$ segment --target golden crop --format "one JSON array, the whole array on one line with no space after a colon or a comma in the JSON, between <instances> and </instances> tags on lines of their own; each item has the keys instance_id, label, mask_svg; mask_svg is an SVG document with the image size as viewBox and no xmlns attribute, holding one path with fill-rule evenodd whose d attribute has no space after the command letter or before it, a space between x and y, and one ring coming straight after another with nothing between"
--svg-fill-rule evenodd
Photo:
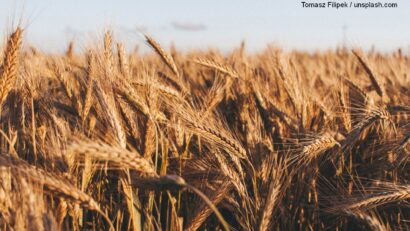
<instances>
[{"instance_id":1,"label":"golden crop","mask_svg":"<svg viewBox=\"0 0 410 231\"><path fill-rule=\"evenodd\" d=\"M24 31L18 28L10 36L3 49L0 71L0 226L2 230L311 230L408 230L410 187L409 181L410 99L410 57L399 50L391 53L352 51L345 49L312 53L300 52L285 52L272 46L257 54L247 54L244 45L226 55L214 50L182 53L172 50L169 54L153 38L146 36L147 43L156 53L142 56L136 53L129 53L106 32L100 48L92 47L80 54L73 51L75 44L70 43L66 55L52 55L24 46Z\"/></svg>"}]
</instances>

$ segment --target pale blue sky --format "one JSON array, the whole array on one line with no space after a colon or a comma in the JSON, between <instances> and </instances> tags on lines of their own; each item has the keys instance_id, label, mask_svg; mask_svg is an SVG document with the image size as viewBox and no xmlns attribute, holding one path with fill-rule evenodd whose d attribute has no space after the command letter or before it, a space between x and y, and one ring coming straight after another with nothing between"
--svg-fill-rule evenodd
<instances>
[{"instance_id":1,"label":"pale blue sky","mask_svg":"<svg viewBox=\"0 0 410 231\"><path fill-rule=\"evenodd\" d=\"M12 23L23 17L23 26L27 26L26 41L47 51L62 51L71 38L82 48L101 37L105 28L112 28L116 38L122 40L130 47L138 44L143 47L143 40L137 29L152 36L167 47L173 41L178 49L199 48L204 49L211 46L227 50L238 46L243 38L251 50L261 49L270 41L290 49L294 48L311 50L333 47L341 44L343 24L347 26L348 45L369 48L372 44L383 51L400 47L408 50L410 46L410 0L388 0L398 3L399 7L391 9L310 9L302 8L301 1L287 0L256 0L252 1L218 0L199 1L187 0L149 0L145 1L133 0L73 0L69 1L55 0L0 0L0 30L4 36Z\"/></svg>"}]
</instances>

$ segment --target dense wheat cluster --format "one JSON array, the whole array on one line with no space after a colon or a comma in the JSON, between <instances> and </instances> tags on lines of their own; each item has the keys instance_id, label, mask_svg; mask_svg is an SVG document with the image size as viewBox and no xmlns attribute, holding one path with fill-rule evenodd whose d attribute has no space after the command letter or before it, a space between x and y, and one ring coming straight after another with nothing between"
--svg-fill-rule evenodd
<instances>
[{"instance_id":1,"label":"dense wheat cluster","mask_svg":"<svg viewBox=\"0 0 410 231\"><path fill-rule=\"evenodd\" d=\"M169 52L147 35L146 44L154 51L148 55L125 51L123 44L115 39L109 30L97 44L79 53L74 52L75 43L70 43L65 55L48 55L28 46L24 38L25 31L18 28L8 38L2 49L0 73L0 228L4 230L271 230L409 230L410 209L409 155L410 145L410 58L399 50L388 54L344 49L318 53L286 52L272 46L257 54L247 54L244 45L228 54L212 50L205 52Z\"/></svg>"}]
</instances>

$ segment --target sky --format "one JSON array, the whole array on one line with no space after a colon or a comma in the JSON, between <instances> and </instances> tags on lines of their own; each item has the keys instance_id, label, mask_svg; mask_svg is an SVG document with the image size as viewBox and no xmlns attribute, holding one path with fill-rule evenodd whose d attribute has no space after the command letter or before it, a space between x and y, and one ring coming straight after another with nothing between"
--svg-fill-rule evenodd
<instances>
[{"instance_id":1,"label":"sky","mask_svg":"<svg viewBox=\"0 0 410 231\"><path fill-rule=\"evenodd\" d=\"M141 33L147 33L166 47L173 43L178 49L205 49L212 47L228 51L240 45L241 41L245 41L248 49L252 51L259 51L271 43L289 49L311 50L333 48L342 44L344 36L347 46L368 49L373 46L381 50L387 51L399 48L410 50L410 0L389 0L398 3L398 8L380 9L325 9L303 8L301 1L289 0L210 0L204 1L182 0L149 0L145 1L135 0L31 0L0 0L0 28L3 38L10 32L13 25L20 23L25 29L26 34L25 41L45 51L58 52L63 51L72 39L79 50L100 41L106 28L112 30L115 39L123 42L130 48L135 46L146 47ZM365 2L379 0L361 0Z\"/></svg>"}]
</instances>

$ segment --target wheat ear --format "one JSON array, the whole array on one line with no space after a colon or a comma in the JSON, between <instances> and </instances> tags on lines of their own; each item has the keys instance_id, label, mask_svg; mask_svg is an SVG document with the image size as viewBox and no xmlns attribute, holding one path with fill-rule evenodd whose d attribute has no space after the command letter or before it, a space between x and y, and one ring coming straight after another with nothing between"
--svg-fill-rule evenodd
<instances>
[{"instance_id":1,"label":"wheat ear","mask_svg":"<svg viewBox=\"0 0 410 231\"><path fill-rule=\"evenodd\" d=\"M110 31L106 31L104 37L104 58L106 74L110 80L111 80L115 79L111 76L114 74L113 71L113 66L114 60L112 50L112 36Z\"/></svg>"},{"instance_id":2,"label":"wheat ear","mask_svg":"<svg viewBox=\"0 0 410 231\"><path fill-rule=\"evenodd\" d=\"M310 144L304 147L302 153L303 153L303 157L301 158L306 158L309 160L311 160L315 158L322 153L330 148L334 147L336 145L340 146L340 144L329 134L324 134L324 135L316 139Z\"/></svg>"},{"instance_id":3,"label":"wheat ear","mask_svg":"<svg viewBox=\"0 0 410 231\"><path fill-rule=\"evenodd\" d=\"M359 198L355 197L351 198L347 198L347 201L333 207L328 210L331 212L359 212L366 211L385 204L406 200L410 198L410 185L399 185L395 184L393 188L390 187L387 191L380 193L364 195L360 196Z\"/></svg>"},{"instance_id":4,"label":"wheat ear","mask_svg":"<svg viewBox=\"0 0 410 231\"><path fill-rule=\"evenodd\" d=\"M147 174L156 175L155 170L152 164L148 160L143 158L140 154L135 151L133 152L127 150L123 148L109 145L102 142L88 141L80 140L76 140L70 144L67 150L68 155L72 158L79 157L91 157L95 159L105 161L109 161L114 163L120 167L123 167L138 171Z\"/></svg>"},{"instance_id":5,"label":"wheat ear","mask_svg":"<svg viewBox=\"0 0 410 231\"><path fill-rule=\"evenodd\" d=\"M169 67L174 74L178 77L180 76L174 60L171 55L170 55L164 51L164 50L154 39L147 35L145 35L146 41L156 52L160 57L165 64Z\"/></svg>"},{"instance_id":6,"label":"wheat ear","mask_svg":"<svg viewBox=\"0 0 410 231\"><path fill-rule=\"evenodd\" d=\"M129 70L129 66L125 51L124 47L122 43L117 43L118 60L120 69L120 72L126 77L128 77L130 73Z\"/></svg>"},{"instance_id":7,"label":"wheat ear","mask_svg":"<svg viewBox=\"0 0 410 231\"><path fill-rule=\"evenodd\" d=\"M10 167L11 170L15 175L19 175L31 180L32 181L44 186L49 193L53 195L57 195L87 207L93 210L100 210L97 202L89 196L83 192L79 190L67 180L64 178L30 165L24 161L8 157L4 155L0 155L0 165L7 167Z\"/></svg>"},{"instance_id":8,"label":"wheat ear","mask_svg":"<svg viewBox=\"0 0 410 231\"><path fill-rule=\"evenodd\" d=\"M383 91L379 83L376 78L376 77L373 73L370 68L363 59L357 52L353 51L353 53L357 58L358 60L365 70L365 71L378 95L382 97L383 95Z\"/></svg>"},{"instance_id":9,"label":"wheat ear","mask_svg":"<svg viewBox=\"0 0 410 231\"><path fill-rule=\"evenodd\" d=\"M232 68L226 65L223 65L216 62L212 60L198 58L193 61L193 62L211 68L215 69L234 78L239 78L239 74Z\"/></svg>"},{"instance_id":10,"label":"wheat ear","mask_svg":"<svg viewBox=\"0 0 410 231\"><path fill-rule=\"evenodd\" d=\"M17 71L19 63L19 59L18 58L21 45L22 29L18 28L11 35L8 40L4 56L3 67L2 65L3 72L0 77L0 109L4 102L9 92L12 87L17 75Z\"/></svg>"}]
</instances>

